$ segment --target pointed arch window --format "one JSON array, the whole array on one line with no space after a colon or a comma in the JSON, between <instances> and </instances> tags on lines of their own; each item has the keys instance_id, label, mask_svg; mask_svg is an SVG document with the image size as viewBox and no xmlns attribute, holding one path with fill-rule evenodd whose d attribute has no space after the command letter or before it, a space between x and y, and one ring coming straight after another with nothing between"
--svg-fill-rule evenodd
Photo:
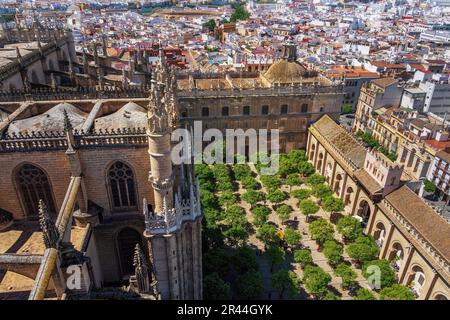
<instances>
[{"instance_id":1,"label":"pointed arch window","mask_svg":"<svg viewBox=\"0 0 450 320\"><path fill-rule=\"evenodd\" d=\"M131 168L127 165L121 161L117 161L109 168L108 175L111 195L113 207L116 210L137 210L136 192L135 181L133 172Z\"/></svg>"},{"instance_id":2,"label":"pointed arch window","mask_svg":"<svg viewBox=\"0 0 450 320\"><path fill-rule=\"evenodd\" d=\"M31 164L25 164L16 172L16 181L18 188L19 195L22 201L27 218L37 219L38 215L38 203L41 198L46 205L49 213L56 214L56 211L53 199L53 195L48 177L43 170Z\"/></svg>"}]
</instances>

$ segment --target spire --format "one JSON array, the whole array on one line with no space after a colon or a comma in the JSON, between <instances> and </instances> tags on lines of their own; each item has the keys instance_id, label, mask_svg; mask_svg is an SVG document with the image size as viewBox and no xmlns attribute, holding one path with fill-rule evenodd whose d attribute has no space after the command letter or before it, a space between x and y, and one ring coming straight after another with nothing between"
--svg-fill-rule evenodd
<instances>
[{"instance_id":1,"label":"spire","mask_svg":"<svg viewBox=\"0 0 450 320\"><path fill-rule=\"evenodd\" d=\"M135 247L134 254L133 265L135 269L135 276L137 287L138 292L142 294L149 293L150 291L149 274L149 270L148 266L146 262L145 256L138 242Z\"/></svg>"},{"instance_id":2,"label":"spire","mask_svg":"<svg viewBox=\"0 0 450 320\"><path fill-rule=\"evenodd\" d=\"M63 110L64 118L64 128L66 135L68 147L67 151L69 152L73 152L74 150L75 144L75 140L73 132L73 127L71 123L70 119L66 110L66 109Z\"/></svg>"},{"instance_id":3,"label":"spire","mask_svg":"<svg viewBox=\"0 0 450 320\"><path fill-rule=\"evenodd\" d=\"M56 74L52 73L50 75L50 80L52 89L56 89L57 85L56 78L55 79L55 75Z\"/></svg>"},{"instance_id":4,"label":"spire","mask_svg":"<svg viewBox=\"0 0 450 320\"><path fill-rule=\"evenodd\" d=\"M22 63L22 58L19 47L16 46L16 54L17 58L19 61L19 63Z\"/></svg>"},{"instance_id":5,"label":"spire","mask_svg":"<svg viewBox=\"0 0 450 320\"><path fill-rule=\"evenodd\" d=\"M64 121L64 127L65 131L69 131L73 130L73 128L69 117L66 109L63 109Z\"/></svg>"},{"instance_id":6,"label":"spire","mask_svg":"<svg viewBox=\"0 0 450 320\"><path fill-rule=\"evenodd\" d=\"M165 62L165 56L163 48L162 43L163 42L159 41L159 60L161 64L165 64L166 60Z\"/></svg>"},{"instance_id":7,"label":"spire","mask_svg":"<svg viewBox=\"0 0 450 320\"><path fill-rule=\"evenodd\" d=\"M283 48L284 46L282 59L288 60L288 61L292 62L297 60L297 47L295 43L294 43L292 39L288 39L283 46Z\"/></svg>"},{"instance_id":8,"label":"spire","mask_svg":"<svg viewBox=\"0 0 450 320\"><path fill-rule=\"evenodd\" d=\"M103 34L102 37L102 46L103 56L106 57L108 56L107 50L106 35Z\"/></svg>"},{"instance_id":9,"label":"spire","mask_svg":"<svg viewBox=\"0 0 450 320\"><path fill-rule=\"evenodd\" d=\"M97 48L97 43L94 43L93 48L93 52L95 64L96 65L98 66L99 64L99 60Z\"/></svg>"},{"instance_id":10,"label":"spire","mask_svg":"<svg viewBox=\"0 0 450 320\"><path fill-rule=\"evenodd\" d=\"M43 238L46 248L56 248L59 237L59 233L55 225L50 217L46 206L42 199L39 200L38 209L40 227L43 233Z\"/></svg>"}]
</instances>

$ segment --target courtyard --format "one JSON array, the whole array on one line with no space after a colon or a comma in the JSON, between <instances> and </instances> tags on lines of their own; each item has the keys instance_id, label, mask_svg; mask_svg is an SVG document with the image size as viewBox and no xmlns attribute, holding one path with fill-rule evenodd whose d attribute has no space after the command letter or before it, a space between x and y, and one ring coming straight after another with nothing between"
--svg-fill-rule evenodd
<instances>
[{"instance_id":1,"label":"courtyard","mask_svg":"<svg viewBox=\"0 0 450 320\"><path fill-rule=\"evenodd\" d=\"M276 176L260 176L261 164L213 165L197 165L197 173L200 180L202 205L204 215L204 297L211 299L322 299L326 300L373 299L414 299L411 289L396 284L395 261L377 260L379 249L375 240L364 234L360 220L345 215L343 200L335 196L323 177L315 172L314 167L307 161L304 151L295 150L280 156L280 168ZM378 265L381 270L381 290L372 290L367 269L369 265Z\"/></svg>"}]
</instances>

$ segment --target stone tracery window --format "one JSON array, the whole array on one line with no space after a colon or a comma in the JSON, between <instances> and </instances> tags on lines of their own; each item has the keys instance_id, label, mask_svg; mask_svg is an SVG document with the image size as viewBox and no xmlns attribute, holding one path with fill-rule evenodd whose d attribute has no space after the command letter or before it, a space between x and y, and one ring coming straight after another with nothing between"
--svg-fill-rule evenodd
<instances>
[{"instance_id":1,"label":"stone tracery window","mask_svg":"<svg viewBox=\"0 0 450 320\"><path fill-rule=\"evenodd\" d=\"M110 190L114 209L125 210L133 210L137 209L136 192L134 176L132 169L127 165L120 161L116 161L110 168L108 174L110 185Z\"/></svg>"},{"instance_id":2,"label":"stone tracery window","mask_svg":"<svg viewBox=\"0 0 450 320\"><path fill-rule=\"evenodd\" d=\"M38 216L38 202L42 199L46 205L50 213L55 214L56 212L49 180L46 174L39 168L31 164L25 164L16 172L16 181L18 189L27 217L36 219Z\"/></svg>"}]
</instances>

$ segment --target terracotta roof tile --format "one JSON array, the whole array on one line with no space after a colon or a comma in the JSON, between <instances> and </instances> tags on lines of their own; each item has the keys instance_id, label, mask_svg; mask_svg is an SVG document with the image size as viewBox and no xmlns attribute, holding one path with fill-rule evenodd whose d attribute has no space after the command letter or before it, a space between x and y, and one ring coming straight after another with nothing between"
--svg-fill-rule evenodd
<instances>
[{"instance_id":1,"label":"terracotta roof tile","mask_svg":"<svg viewBox=\"0 0 450 320\"><path fill-rule=\"evenodd\" d=\"M312 125L316 128L319 133L339 150L343 156L350 160L354 163L361 168L364 164L366 152L365 148L351 135L343 128L336 123L332 118L327 115L324 115Z\"/></svg>"},{"instance_id":2,"label":"terracotta roof tile","mask_svg":"<svg viewBox=\"0 0 450 320\"><path fill-rule=\"evenodd\" d=\"M399 211L399 212L428 242L448 261L450 261L450 224L441 217L416 194L406 186L402 186L402 187L392 192L386 196L386 200Z\"/></svg>"}]
</instances>

